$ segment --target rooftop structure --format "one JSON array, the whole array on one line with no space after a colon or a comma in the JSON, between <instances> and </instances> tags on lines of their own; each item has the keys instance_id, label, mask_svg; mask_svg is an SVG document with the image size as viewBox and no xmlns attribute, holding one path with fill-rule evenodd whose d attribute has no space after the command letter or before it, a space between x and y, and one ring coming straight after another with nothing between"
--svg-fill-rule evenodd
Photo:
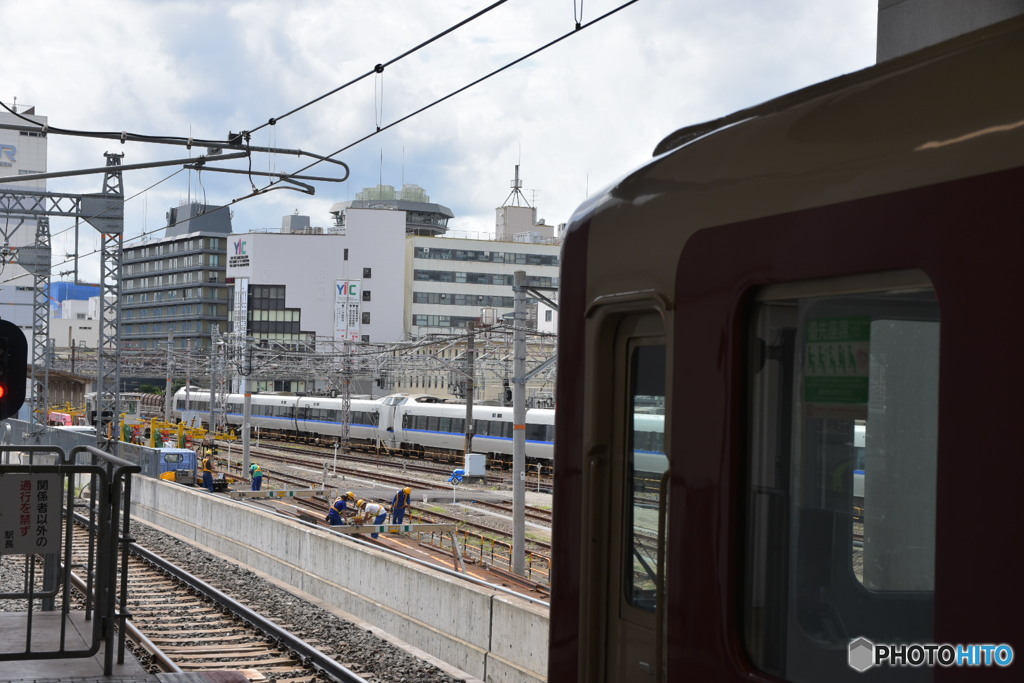
<instances>
[{"instance_id":1,"label":"rooftop structure","mask_svg":"<svg viewBox=\"0 0 1024 683\"><path fill-rule=\"evenodd\" d=\"M329 212L334 216L336 232L343 231L347 224L347 209L392 210L406 212L406 232L411 235L438 236L447 232L449 219L455 216L447 206L429 202L429 197L421 187L407 184L397 191L390 185L379 185L373 188L366 188L357 194L355 200L333 204Z\"/></svg>"}]
</instances>

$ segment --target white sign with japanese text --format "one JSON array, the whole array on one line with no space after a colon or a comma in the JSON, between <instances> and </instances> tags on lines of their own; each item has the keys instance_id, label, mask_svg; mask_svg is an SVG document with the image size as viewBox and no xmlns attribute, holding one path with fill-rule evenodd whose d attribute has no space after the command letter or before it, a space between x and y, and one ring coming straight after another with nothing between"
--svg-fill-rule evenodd
<instances>
[{"instance_id":1,"label":"white sign with japanese text","mask_svg":"<svg viewBox=\"0 0 1024 683\"><path fill-rule=\"evenodd\" d=\"M58 474L0 473L0 554L23 554L59 551L62 525L62 477Z\"/></svg>"}]
</instances>

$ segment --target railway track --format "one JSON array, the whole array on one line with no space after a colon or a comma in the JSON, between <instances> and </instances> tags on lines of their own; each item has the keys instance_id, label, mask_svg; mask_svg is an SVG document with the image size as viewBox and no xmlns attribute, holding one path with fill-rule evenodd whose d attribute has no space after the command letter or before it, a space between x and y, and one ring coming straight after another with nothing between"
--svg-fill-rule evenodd
<instances>
[{"instance_id":1,"label":"railway track","mask_svg":"<svg viewBox=\"0 0 1024 683\"><path fill-rule=\"evenodd\" d=\"M430 464L431 458L413 458L405 453L364 455L351 450L338 455L349 462L370 466L397 468L410 472L417 472L445 477L451 473L454 465L461 468L461 460L453 461L450 453L436 460L437 464ZM334 452L332 447L310 445L296 445L290 442L279 442L271 446L258 446L254 448L267 448L315 458L322 462L324 458L333 459ZM535 475L536 464L528 467L530 481L529 486L547 493L551 492L553 484L552 470L549 466L543 467L541 472ZM511 485L512 474L508 471L498 470L489 470L486 479L487 483L493 485Z\"/></svg>"},{"instance_id":2,"label":"railway track","mask_svg":"<svg viewBox=\"0 0 1024 683\"><path fill-rule=\"evenodd\" d=\"M251 457L258 458L269 480L275 488L328 489L359 488L350 486L335 486L334 477L371 478L376 483L399 487L408 485L421 490L438 489L440 482L411 477L409 472L420 472L437 476L447 476L448 472L431 466L405 462L394 458L354 457L344 453L342 462L335 467L332 451L319 451L311 446L275 446L250 447ZM512 537L507 528L443 509L448 503L438 500L435 504L410 506L409 521L457 524L464 550L470 558L474 556L497 574L503 565L511 567ZM546 580L550 563L550 542L543 533L529 533L526 541L527 561L531 574ZM329 497L325 496L293 499L294 506L309 512L318 523L334 497ZM511 502L497 502L475 499L470 506L509 520L514 516ZM527 505L525 515L529 522L551 528L552 510ZM294 472L295 467L323 471L323 476L315 480ZM240 462L232 455L228 457L233 467L231 474L244 479ZM430 538L431 545L444 546L444 539ZM220 458L228 455L222 448ZM360 464L373 470L359 469ZM481 513L468 513L473 517Z\"/></svg>"},{"instance_id":3,"label":"railway track","mask_svg":"<svg viewBox=\"0 0 1024 683\"><path fill-rule=\"evenodd\" d=\"M136 544L132 544L128 570L128 636L144 664L154 672L161 673L219 670L244 670L254 680L278 681L288 683L311 683L321 681L366 682L363 678L305 642L290 632L189 573ZM74 548L76 566L83 562L87 547L83 544Z\"/></svg>"},{"instance_id":4,"label":"railway track","mask_svg":"<svg viewBox=\"0 0 1024 683\"><path fill-rule=\"evenodd\" d=\"M268 448L261 448L258 453L261 458L302 467L319 467L325 470L330 469L332 473L364 477L368 475L367 471L345 465L336 468L332 465L325 468L324 454L311 453L304 449L290 447L283 450L295 453L301 453L304 458L296 458L276 453ZM437 481L417 480L409 477L403 464L401 473L389 474L374 472L372 476L375 480L401 487L408 485L421 489L430 489L439 487ZM526 506L526 517L538 522L550 525L552 520L552 511L542 508ZM298 483L307 486L314 487L324 483L277 471L268 473L280 480ZM498 503L486 501L475 501L476 505L511 515L512 510L511 503ZM449 473L431 467L409 466L409 470L445 476ZM400 466L393 463L383 464L364 459L357 459L356 462L396 469ZM346 455L345 460L352 460Z\"/></svg>"}]
</instances>

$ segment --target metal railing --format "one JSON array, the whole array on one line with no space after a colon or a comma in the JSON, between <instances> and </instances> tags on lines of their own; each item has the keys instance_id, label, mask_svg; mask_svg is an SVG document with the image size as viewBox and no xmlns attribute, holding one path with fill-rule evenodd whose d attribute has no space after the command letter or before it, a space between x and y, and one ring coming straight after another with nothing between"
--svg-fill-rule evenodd
<instances>
[{"instance_id":1,"label":"metal railing","mask_svg":"<svg viewBox=\"0 0 1024 683\"><path fill-rule=\"evenodd\" d=\"M0 455L0 575L5 579L0 596L0 610L24 614L25 632L22 649L15 651L8 647L0 654L0 661L93 657L105 641L104 674L111 676L115 649L119 665L124 663L125 641L124 621L130 617L127 607L127 566L130 516L131 474L140 472L140 467L89 445L76 446L67 452L58 446L1 444ZM70 635L72 612L83 611L88 628L84 643ZM71 572L83 578L85 595L72 594ZM119 639L114 648L115 621L119 621ZM42 615L59 614L59 619L42 619Z\"/></svg>"}]
</instances>

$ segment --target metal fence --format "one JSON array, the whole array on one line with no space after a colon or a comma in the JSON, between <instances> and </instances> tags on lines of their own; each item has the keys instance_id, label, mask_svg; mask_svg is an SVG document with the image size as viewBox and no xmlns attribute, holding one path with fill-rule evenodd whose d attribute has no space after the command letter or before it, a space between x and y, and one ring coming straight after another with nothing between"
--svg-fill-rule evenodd
<instances>
[{"instance_id":1,"label":"metal fence","mask_svg":"<svg viewBox=\"0 0 1024 683\"><path fill-rule=\"evenodd\" d=\"M0 661L92 657L105 641L104 675L112 674L114 652L120 665L124 663L125 639L124 621L130 617L127 608L127 568L132 474L140 472L140 467L89 445L74 446L69 450L50 444L0 444L0 610L22 614L26 633L19 651L6 647L0 654ZM84 645L72 632L71 613L83 613L88 627ZM5 422L4 441L17 441L25 436L17 424L10 430ZM115 622L119 622L119 636L115 647ZM45 637L39 635L40 625L45 624Z\"/></svg>"}]
</instances>

